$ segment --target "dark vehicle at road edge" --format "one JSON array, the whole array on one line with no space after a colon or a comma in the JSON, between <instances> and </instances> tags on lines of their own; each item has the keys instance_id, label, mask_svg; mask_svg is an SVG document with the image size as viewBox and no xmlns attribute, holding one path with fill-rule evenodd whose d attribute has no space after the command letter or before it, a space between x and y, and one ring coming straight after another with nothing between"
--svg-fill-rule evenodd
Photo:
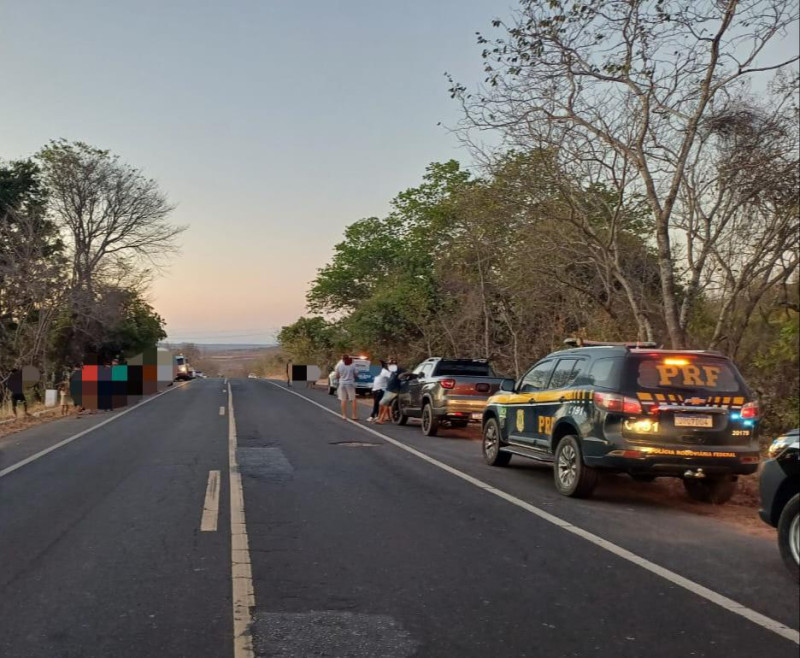
<instances>
[{"instance_id":1,"label":"dark vehicle at road edge","mask_svg":"<svg viewBox=\"0 0 800 658\"><path fill-rule=\"evenodd\" d=\"M778 541L781 558L795 578L800 579L800 429L794 429L774 440L769 449L769 458L764 462L760 478L760 488L761 508L759 513L763 521L778 529Z\"/></svg>"},{"instance_id":2,"label":"dark vehicle at road edge","mask_svg":"<svg viewBox=\"0 0 800 658\"><path fill-rule=\"evenodd\" d=\"M554 352L535 364L518 382L503 384L501 393L490 399L483 419L483 454L489 465L506 465L514 454L553 464L555 486L564 496L588 497L595 488L599 471L626 473L638 481L648 482L663 476L681 478L688 495L695 500L720 504L728 501L735 491L737 476L756 472L760 459L756 434L760 408L731 360L717 352L658 349L654 343L604 343L586 342L575 339L566 343L577 347Z\"/></svg>"},{"instance_id":3,"label":"dark vehicle at road edge","mask_svg":"<svg viewBox=\"0 0 800 658\"><path fill-rule=\"evenodd\" d=\"M503 379L497 376L486 359L462 359L433 357L425 360L412 371L408 382L403 388L392 408L392 419L395 424L404 425L409 417L420 418L422 422L422 432L427 436L435 436L441 427L462 428L471 423L481 422L487 401L499 388Z\"/></svg>"}]
</instances>

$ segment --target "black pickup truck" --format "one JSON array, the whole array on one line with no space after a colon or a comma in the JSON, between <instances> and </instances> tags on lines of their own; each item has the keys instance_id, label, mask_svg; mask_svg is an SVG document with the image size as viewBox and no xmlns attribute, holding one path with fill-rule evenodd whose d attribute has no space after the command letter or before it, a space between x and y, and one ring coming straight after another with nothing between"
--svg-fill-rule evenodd
<instances>
[{"instance_id":1,"label":"black pickup truck","mask_svg":"<svg viewBox=\"0 0 800 658\"><path fill-rule=\"evenodd\" d=\"M408 382L394 403L392 417L395 424L404 425L409 417L421 418L423 434L434 437L443 425L452 428L466 427L469 422L480 423L489 397L498 391L503 378L496 376L491 366L486 360L474 359L456 359L433 357L419 364L412 372Z\"/></svg>"}]
</instances>

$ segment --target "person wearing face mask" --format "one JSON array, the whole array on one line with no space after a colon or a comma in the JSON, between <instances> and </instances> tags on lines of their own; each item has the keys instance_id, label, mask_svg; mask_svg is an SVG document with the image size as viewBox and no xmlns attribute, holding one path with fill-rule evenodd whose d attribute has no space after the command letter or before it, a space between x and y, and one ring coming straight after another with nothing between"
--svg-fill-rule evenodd
<instances>
[{"instance_id":1,"label":"person wearing face mask","mask_svg":"<svg viewBox=\"0 0 800 658\"><path fill-rule=\"evenodd\" d=\"M394 359L390 359L388 369L391 373L384 392L379 404L379 415L376 424L382 424L390 419L391 407L392 403L401 390L407 379L405 370L399 367Z\"/></svg>"}]
</instances>

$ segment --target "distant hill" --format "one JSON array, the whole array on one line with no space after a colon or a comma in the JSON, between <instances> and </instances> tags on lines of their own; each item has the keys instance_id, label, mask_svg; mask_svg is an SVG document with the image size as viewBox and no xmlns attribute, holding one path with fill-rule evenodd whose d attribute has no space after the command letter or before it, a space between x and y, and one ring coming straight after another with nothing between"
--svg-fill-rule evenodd
<instances>
[{"instance_id":1,"label":"distant hill","mask_svg":"<svg viewBox=\"0 0 800 658\"><path fill-rule=\"evenodd\" d=\"M255 344L238 344L216 343L180 342L166 342L158 345L164 347L170 347L173 349L179 349L184 345L190 344L196 346L202 353L213 352L243 350L261 350L265 349L276 348L277 344L273 343Z\"/></svg>"},{"instance_id":2,"label":"distant hill","mask_svg":"<svg viewBox=\"0 0 800 658\"><path fill-rule=\"evenodd\" d=\"M278 347L278 344L236 344L214 343L196 343L196 346L203 352L235 351L238 350L264 350Z\"/></svg>"}]
</instances>

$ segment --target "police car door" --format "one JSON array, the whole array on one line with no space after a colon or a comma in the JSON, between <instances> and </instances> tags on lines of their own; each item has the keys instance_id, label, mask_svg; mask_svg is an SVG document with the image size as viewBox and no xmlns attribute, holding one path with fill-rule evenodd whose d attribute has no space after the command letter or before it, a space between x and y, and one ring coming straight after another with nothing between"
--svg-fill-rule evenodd
<instances>
[{"instance_id":1,"label":"police car door","mask_svg":"<svg viewBox=\"0 0 800 658\"><path fill-rule=\"evenodd\" d=\"M538 401L536 407L536 425L534 429L534 443L537 447L547 450L549 449L555 415L567 399L567 389L572 384L580 369L579 359L574 357L559 358L546 389L537 395Z\"/></svg>"},{"instance_id":2,"label":"police car door","mask_svg":"<svg viewBox=\"0 0 800 658\"><path fill-rule=\"evenodd\" d=\"M555 364L555 359L549 359L538 363L525 374L516 388L515 403L509 406L509 415L507 419L509 438L509 442L533 445L536 437L537 417L537 394L547 386Z\"/></svg>"}]
</instances>

